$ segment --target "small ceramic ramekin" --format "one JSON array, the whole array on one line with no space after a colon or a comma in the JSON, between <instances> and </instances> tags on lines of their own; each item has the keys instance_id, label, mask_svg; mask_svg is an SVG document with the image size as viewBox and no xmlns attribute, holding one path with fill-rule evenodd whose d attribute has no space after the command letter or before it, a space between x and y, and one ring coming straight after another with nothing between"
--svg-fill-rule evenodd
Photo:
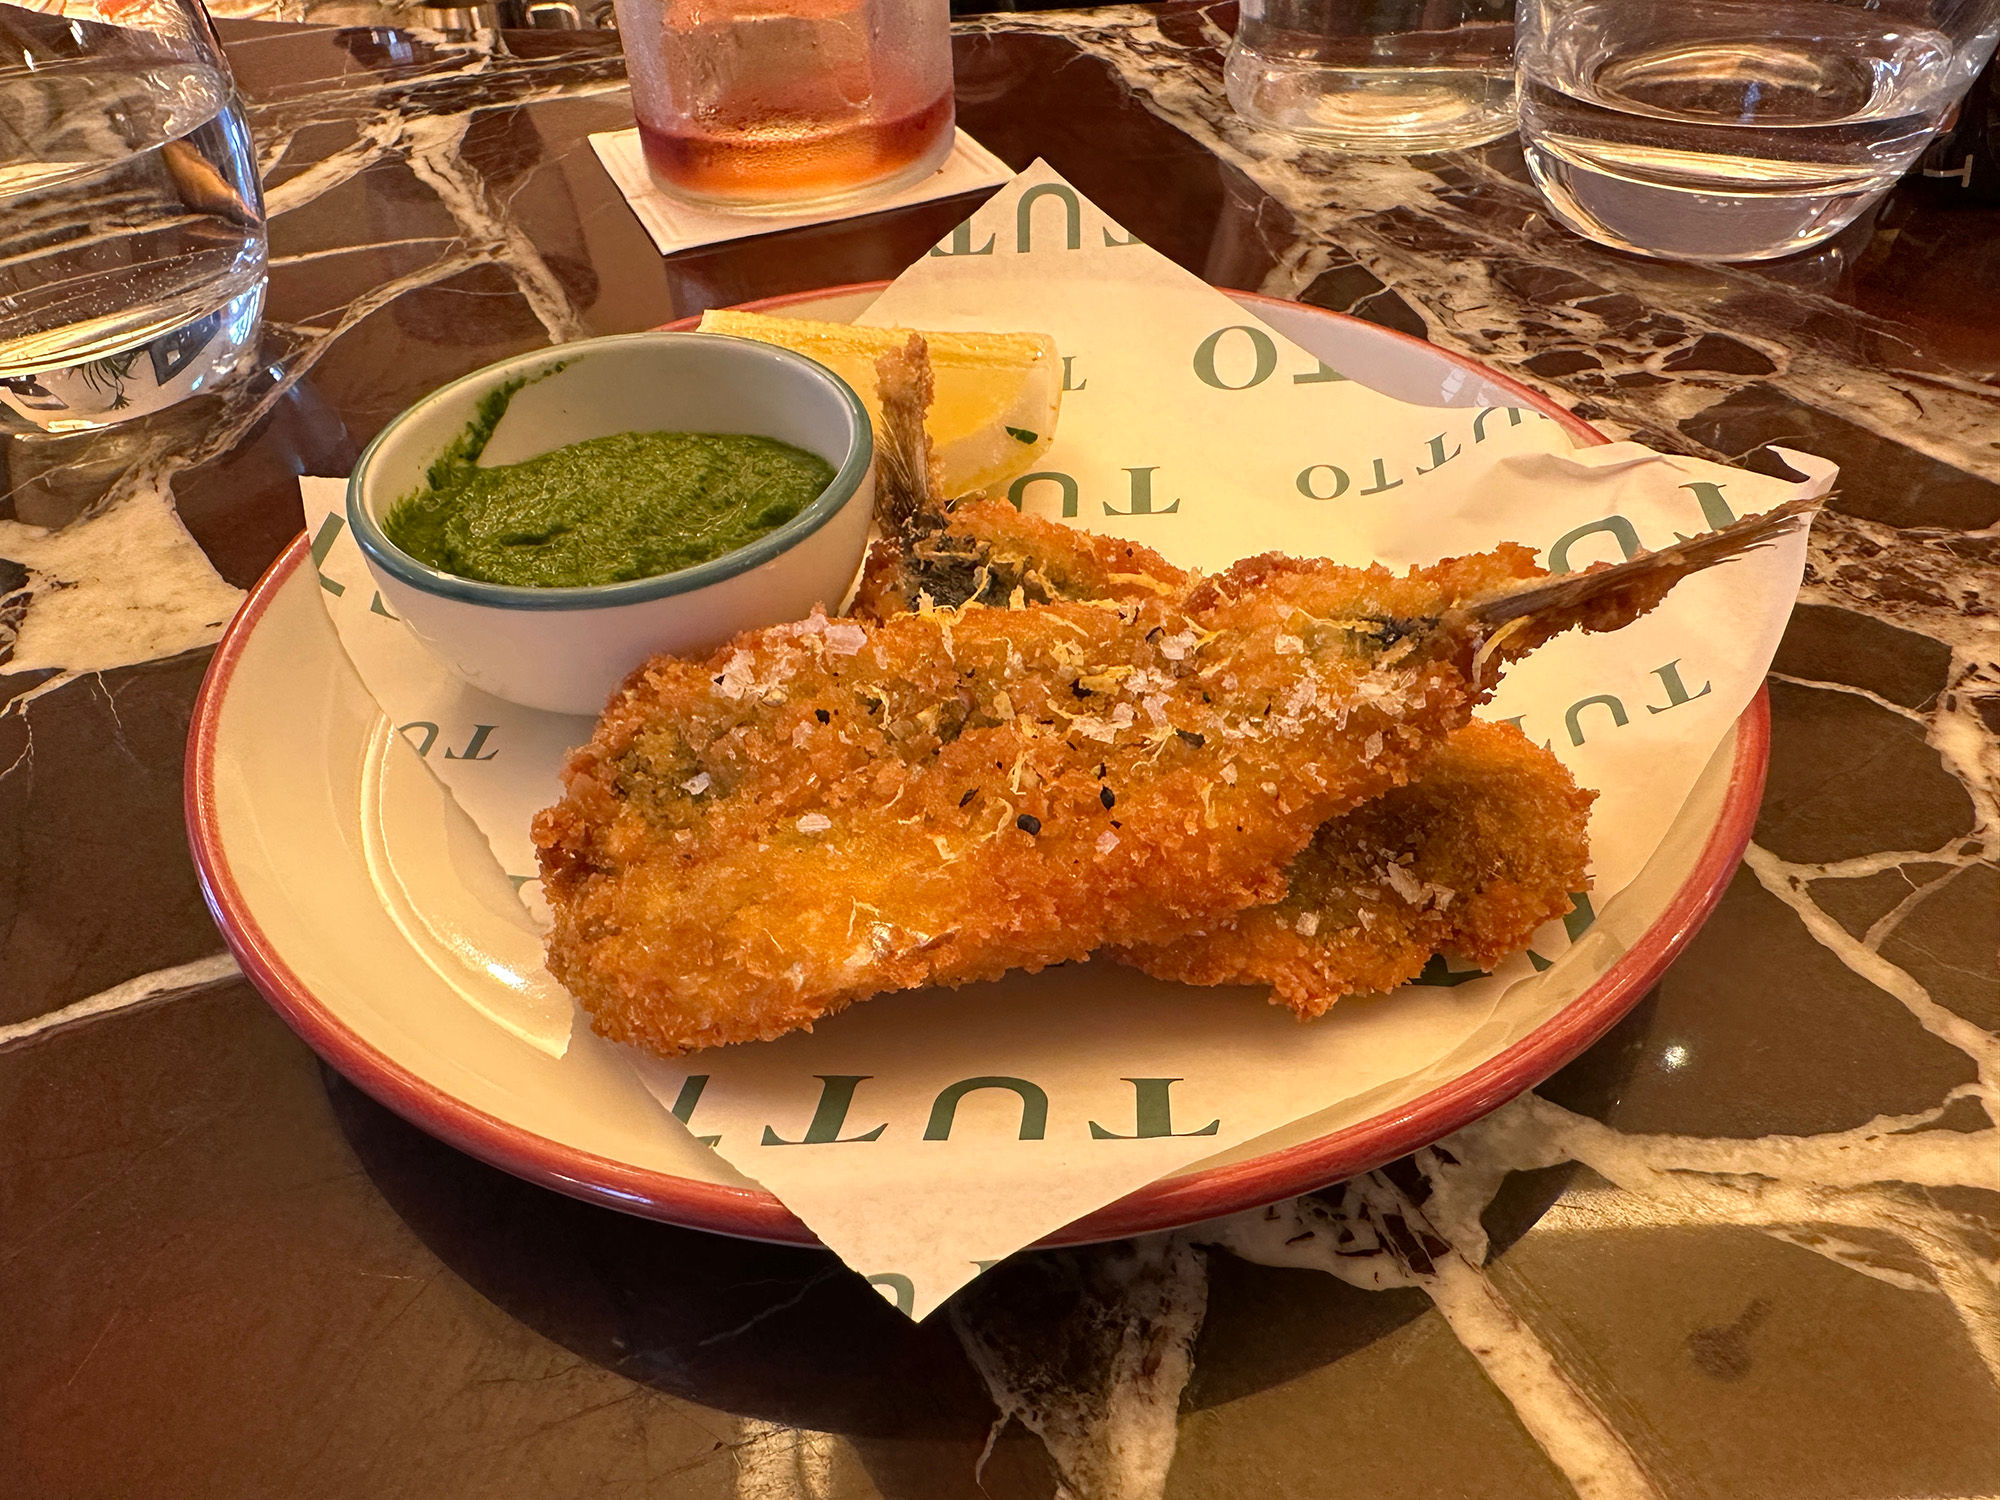
<instances>
[{"instance_id":1,"label":"small ceramic ramekin","mask_svg":"<svg viewBox=\"0 0 2000 1500\"><path fill-rule=\"evenodd\" d=\"M395 418L364 451L348 483L347 519L378 587L392 609L440 660L472 685L514 703L563 713L596 715L622 679L653 653L702 654L742 631L802 618L818 603L831 611L844 599L865 551L874 491L872 427L852 388L826 368L789 350L734 337L656 331L586 340L501 361L439 389ZM532 589L467 579L422 564L389 541L380 524L398 501L422 487L429 464L474 421L480 402L496 388L526 376L530 382L516 393L478 461L487 466L518 462L578 441L632 431L747 433L775 438L822 456L837 470L831 484L796 517L762 538L711 561L657 577L589 587Z\"/></svg>"}]
</instances>

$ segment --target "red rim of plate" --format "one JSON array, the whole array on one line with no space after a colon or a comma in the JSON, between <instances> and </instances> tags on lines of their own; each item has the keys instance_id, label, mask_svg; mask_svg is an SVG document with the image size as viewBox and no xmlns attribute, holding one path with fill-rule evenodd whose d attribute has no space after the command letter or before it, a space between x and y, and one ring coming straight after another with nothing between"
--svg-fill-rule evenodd
<instances>
[{"instance_id":1,"label":"red rim of plate","mask_svg":"<svg viewBox=\"0 0 2000 1500\"><path fill-rule=\"evenodd\" d=\"M229 866L215 793L215 762L221 710L234 672L262 617L308 556L303 534L270 567L227 628L195 702L184 781L185 813L192 853L209 907L247 978L282 1017L322 1058L377 1100L428 1132L492 1166L574 1197L696 1229L783 1243L818 1244L809 1228L765 1189L698 1181L637 1167L553 1141L473 1107L397 1063L361 1039L306 985L260 927ZM1086 1215L1040 1241L1041 1246L1082 1243L1174 1227L1269 1203L1368 1171L1461 1128L1542 1080L1584 1051L1630 1010L1686 946L1718 903L1748 842L1762 796L1769 746L1769 697L1762 688L1736 724L1736 752L1719 818L1695 866L1658 919L1599 979L1548 1022L1503 1052L1415 1100L1319 1138L1242 1161L1161 1180ZM1585 446L1609 441L1589 425L1519 382L1395 331L1365 324L1375 335L1403 339L1519 396L1521 404L1548 414ZM873 281L743 303L744 310L761 311L879 289L889 283ZM1239 302L1299 306L1252 293L1230 292ZM1341 314L1314 309L1321 316L1359 322Z\"/></svg>"}]
</instances>

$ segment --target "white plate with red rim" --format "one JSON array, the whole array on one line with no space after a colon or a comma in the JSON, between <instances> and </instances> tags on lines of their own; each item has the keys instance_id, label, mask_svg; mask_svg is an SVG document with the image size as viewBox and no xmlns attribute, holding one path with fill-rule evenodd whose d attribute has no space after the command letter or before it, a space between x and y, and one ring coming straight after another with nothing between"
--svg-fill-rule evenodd
<instances>
[{"instance_id":1,"label":"white plate with red rim","mask_svg":"<svg viewBox=\"0 0 2000 1500\"><path fill-rule=\"evenodd\" d=\"M733 1169L665 1114L618 1050L580 1026L561 1057L495 1024L537 961L538 937L483 839L416 756L395 751L394 731L347 661L319 598L304 536L265 574L223 638L197 701L186 766L186 814L192 848L212 912L245 973L281 1016L338 1071L419 1126L488 1163L562 1192L663 1221L778 1242L817 1243L811 1232L774 1196ZM1364 1118L1313 1116L1177 1172L1073 1222L1042 1243L1077 1243L1173 1227L1291 1196L1388 1162L1473 1120L1571 1061L1626 1013L1682 950L1719 901L1754 826L1768 755L1768 704L1761 691L1715 753L1646 869L1600 913L1587 938L1593 956L1528 1034L1470 1057L1447 1083L1371 1095ZM1309 306L1233 292L1237 302L1336 370L1399 399L1437 406L1534 408L1562 424L1580 446L1607 439L1525 386L1405 335ZM886 282L766 299L747 308L840 322L857 317Z\"/></svg>"}]
</instances>

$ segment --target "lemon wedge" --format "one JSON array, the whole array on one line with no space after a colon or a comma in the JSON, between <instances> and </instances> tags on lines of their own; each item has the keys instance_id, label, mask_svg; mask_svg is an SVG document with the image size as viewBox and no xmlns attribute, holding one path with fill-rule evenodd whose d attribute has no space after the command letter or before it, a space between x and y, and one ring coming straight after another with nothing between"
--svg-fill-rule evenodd
<instances>
[{"instance_id":1,"label":"lemon wedge","mask_svg":"<svg viewBox=\"0 0 2000 1500\"><path fill-rule=\"evenodd\" d=\"M955 497L989 489L1031 469L1052 443L1061 395L1061 364L1052 338L1037 334L923 332L933 368L936 393L926 421L946 497ZM879 423L875 362L882 353L903 346L912 330L855 326L713 309L702 316L700 332L734 335L783 346L823 364L847 380Z\"/></svg>"}]
</instances>

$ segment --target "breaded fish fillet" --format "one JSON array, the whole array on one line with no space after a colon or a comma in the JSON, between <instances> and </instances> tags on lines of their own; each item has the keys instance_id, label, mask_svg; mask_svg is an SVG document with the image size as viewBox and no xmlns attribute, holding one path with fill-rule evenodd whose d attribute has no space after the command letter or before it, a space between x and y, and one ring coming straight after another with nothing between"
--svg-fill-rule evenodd
<instances>
[{"instance_id":1,"label":"breaded fish fillet","mask_svg":"<svg viewBox=\"0 0 2000 1500\"><path fill-rule=\"evenodd\" d=\"M1286 895L1275 904L1251 908L1156 947L1111 949L1109 956L1162 978L1197 984L1264 984L1302 1018L1320 1015L1344 994L1394 988L1417 975L1432 955L1445 948L1488 968L1524 948L1541 925L1569 911L1571 893L1587 888L1589 792L1581 791L1556 757L1511 726L1474 722L1448 737L1410 782L1323 825L1285 871ZM924 557L885 541L873 551L855 610L881 616L913 609L927 587L949 587L932 560L951 556L955 575L969 579L965 560L985 569L985 595L1025 586L1044 599L1141 597L1188 590L1194 579L1148 549L1019 513L1002 501L975 499L953 505Z\"/></svg>"},{"instance_id":2,"label":"breaded fish fillet","mask_svg":"<svg viewBox=\"0 0 2000 1500\"><path fill-rule=\"evenodd\" d=\"M1541 583L1529 549L1515 546L1402 574L1268 556L1139 600L1031 603L1020 583L1007 604L936 605L876 622L812 619L745 635L703 662L657 657L633 674L565 769L565 796L534 823L553 916L547 963L607 1036L667 1055L725 1042L777 1036L881 991L969 981L1082 957L1102 947L1154 947L1285 894L1281 872L1323 823L1402 783L1471 713L1508 657L1570 625L1611 629L1651 607L1678 577L1762 541L1791 522L1769 518L1617 568ZM898 522L892 507L929 473L919 424L912 444L879 433L891 534L942 533L942 510L921 493ZM885 357L885 408L923 366L920 340L902 365Z\"/></svg>"},{"instance_id":3,"label":"breaded fish fillet","mask_svg":"<svg viewBox=\"0 0 2000 1500\"><path fill-rule=\"evenodd\" d=\"M1319 1016L1345 993L1397 988L1444 948L1489 968L1526 947L1537 928L1570 910L1570 894L1588 887L1590 803L1555 756L1507 724L1472 722L1445 740L1409 782L1323 825L1284 873L1286 896L1151 948L1114 948L1108 957L1183 984L1269 984L1275 1001L1305 1016ZM983 595L1030 587L1040 599L1129 598L1190 589L1193 577L1142 546L1027 516L998 500L963 500L952 507L924 557L884 541L872 552L855 609L878 617L913 610L925 588L951 588L931 560L949 555L961 579L968 559L987 571Z\"/></svg>"},{"instance_id":4,"label":"breaded fish fillet","mask_svg":"<svg viewBox=\"0 0 2000 1500\"><path fill-rule=\"evenodd\" d=\"M1323 825L1286 870L1286 896L1154 947L1113 949L1112 957L1157 977L1195 984L1268 984L1275 1000L1305 1018L1319 1016L1344 994L1392 989L1416 977L1433 954L1448 950L1489 969L1526 946L1538 928L1570 910L1570 894L1587 885L1587 816L1595 794L1580 790L1556 757L1509 725L1475 721L1448 738L1412 781Z\"/></svg>"},{"instance_id":5,"label":"breaded fish fillet","mask_svg":"<svg viewBox=\"0 0 2000 1500\"><path fill-rule=\"evenodd\" d=\"M659 657L633 676L565 770L566 796L534 826L555 921L548 964L609 1035L662 1053L779 1034L882 990L964 982L1083 957L1105 945L1151 945L1284 893L1280 871L1326 819L1382 793L1468 717L1478 692L1453 662L1420 657L1383 669L1341 629L1317 631L1249 585L1193 611L1168 602L934 609L869 626L824 618L749 634L702 663Z\"/></svg>"}]
</instances>

